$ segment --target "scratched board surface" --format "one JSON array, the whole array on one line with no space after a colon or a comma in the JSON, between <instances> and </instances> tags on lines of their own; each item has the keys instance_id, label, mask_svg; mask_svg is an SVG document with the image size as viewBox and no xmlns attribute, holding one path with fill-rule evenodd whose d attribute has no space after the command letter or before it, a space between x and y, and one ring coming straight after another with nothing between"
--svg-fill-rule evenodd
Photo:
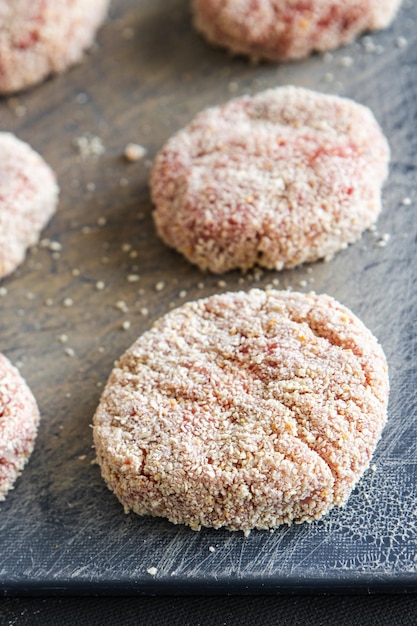
<instances>
[{"instance_id":1,"label":"scratched board surface","mask_svg":"<svg viewBox=\"0 0 417 626\"><path fill-rule=\"evenodd\" d=\"M324 57L317 55L297 63L255 66L208 46L193 32L187 0L114 0L108 20L98 35L98 43L80 66L21 95L0 100L0 126L32 144L56 170L62 192L58 212L44 231L42 244L30 252L19 270L0 284L0 350L19 366L38 400L43 419L32 459L0 508L0 586L3 593L204 593L265 592L327 590L401 590L417 588L417 396L416 345L417 339L416 248L417 158L417 3L405 2L393 26ZM336 509L319 522L248 535L208 529L198 533L162 520L127 515L101 479L92 448L91 419L114 360L161 315L182 302L214 293L266 285L278 280L281 287L329 293L353 310L378 337L389 359L391 386L389 421L369 470L343 509ZM205 275L159 241L154 231L148 185L149 168L155 154L170 135L206 106L221 103L234 96L289 83L354 98L372 108L391 143L392 157L390 176L383 193L384 208L376 229L330 261L284 272L252 273L242 279L237 271L222 277ZM146 158L130 164L122 156L128 142L137 142L147 149Z\"/></svg>"}]
</instances>

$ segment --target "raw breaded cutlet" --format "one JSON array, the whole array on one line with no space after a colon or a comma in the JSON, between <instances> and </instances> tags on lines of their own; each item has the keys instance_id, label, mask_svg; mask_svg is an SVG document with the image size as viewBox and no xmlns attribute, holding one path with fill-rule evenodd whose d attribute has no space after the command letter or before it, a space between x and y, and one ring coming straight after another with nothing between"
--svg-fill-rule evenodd
<instances>
[{"instance_id":1,"label":"raw breaded cutlet","mask_svg":"<svg viewBox=\"0 0 417 626\"><path fill-rule=\"evenodd\" d=\"M40 417L36 401L26 383L18 371L4 355L0 354L0 501L4 500L8 492L13 486L32 452L37 432Z\"/></svg>"},{"instance_id":2,"label":"raw breaded cutlet","mask_svg":"<svg viewBox=\"0 0 417 626\"><path fill-rule=\"evenodd\" d=\"M350 43L361 33L386 28L392 22L402 0L302 0L237 0L193 0L192 4L195 27L209 42L229 49L233 53L246 55L255 61L262 59L273 61L285 61L304 57L315 51L328 51Z\"/></svg>"},{"instance_id":3,"label":"raw breaded cutlet","mask_svg":"<svg viewBox=\"0 0 417 626\"><path fill-rule=\"evenodd\" d=\"M39 154L26 143L10 133L0 133L0 279L13 272L20 263L24 260L27 249L37 243L41 231L55 212L58 200L59 191L54 172Z\"/></svg>"},{"instance_id":4,"label":"raw breaded cutlet","mask_svg":"<svg viewBox=\"0 0 417 626\"><path fill-rule=\"evenodd\" d=\"M86 49L91 47L97 30L105 18L110 0L0 0L0 93L6 94L23 90L40 82L52 74L60 73L81 60Z\"/></svg>"},{"instance_id":5,"label":"raw breaded cutlet","mask_svg":"<svg viewBox=\"0 0 417 626\"><path fill-rule=\"evenodd\" d=\"M319 519L335 505L342 506L367 467L385 424L389 386L385 356L375 337L352 312L327 295L254 290L249 292L227 293L185 304L162 317L125 352L111 374L94 417L94 442L104 480L126 509L141 515L161 516L199 531L202 526L234 530L269 529L280 525Z\"/></svg>"},{"instance_id":6,"label":"raw breaded cutlet","mask_svg":"<svg viewBox=\"0 0 417 626\"><path fill-rule=\"evenodd\" d=\"M375 223L381 209L381 188L388 174L389 152L388 144L370 109L349 99L327 95L288 85L232 100L222 106L205 109L169 140L156 157L151 174L151 193L155 205L154 220L158 234L164 241L202 269L217 273L239 268L245 270L257 265L277 270L328 257L359 239L364 231Z\"/></svg>"}]
</instances>

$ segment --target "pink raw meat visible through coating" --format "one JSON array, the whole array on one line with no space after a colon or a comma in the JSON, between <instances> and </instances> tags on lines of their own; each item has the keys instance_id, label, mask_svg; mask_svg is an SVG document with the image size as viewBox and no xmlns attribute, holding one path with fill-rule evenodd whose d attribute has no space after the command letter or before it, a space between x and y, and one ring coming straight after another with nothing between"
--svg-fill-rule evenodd
<instances>
[{"instance_id":1,"label":"pink raw meat visible through coating","mask_svg":"<svg viewBox=\"0 0 417 626\"><path fill-rule=\"evenodd\" d=\"M342 506L367 467L385 424L389 386L385 356L375 337L352 312L327 295L254 290L248 292L228 293L185 304L162 317L125 352L111 374L94 417L94 442L103 477L127 511L169 518L170 522L185 524L198 531L202 526L248 531L320 518L334 506Z\"/></svg>"},{"instance_id":2,"label":"pink raw meat visible through coating","mask_svg":"<svg viewBox=\"0 0 417 626\"><path fill-rule=\"evenodd\" d=\"M253 60L265 59L273 61L282 61L304 57L314 51L326 51L347 44L364 31L381 29L387 27L393 19L402 0L208 0L193 0L194 23L197 30L203 34L209 42L225 47L234 53L249 55Z\"/></svg>"},{"instance_id":3,"label":"pink raw meat visible through coating","mask_svg":"<svg viewBox=\"0 0 417 626\"><path fill-rule=\"evenodd\" d=\"M27 248L37 243L41 231L55 211L58 199L58 188L54 173L39 154L32 149L28 144L20 140L11 133L0 133L0 279L14 271L23 260L25 256Z\"/></svg>"},{"instance_id":4,"label":"pink raw meat visible through coating","mask_svg":"<svg viewBox=\"0 0 417 626\"><path fill-rule=\"evenodd\" d=\"M36 401L27 385L16 368L9 362L7 358L0 354L0 501L4 500L7 493L13 486L17 478L27 461L33 449L40 417Z\"/></svg>"},{"instance_id":5,"label":"pink raw meat visible through coating","mask_svg":"<svg viewBox=\"0 0 417 626\"><path fill-rule=\"evenodd\" d=\"M85 50L92 45L97 30L105 18L110 0L0 0L0 93L10 93L22 90L40 82L51 74L61 72L82 59Z\"/></svg>"},{"instance_id":6,"label":"pink raw meat visible through coating","mask_svg":"<svg viewBox=\"0 0 417 626\"><path fill-rule=\"evenodd\" d=\"M246 270L257 264L270 269L280 269L330 256L360 238L363 231L373 225L381 211L381 187L388 174L389 146L371 111L347 98L326 95L295 87L281 87L230 101L222 106L204 110L185 128L172 137L156 157L151 176L152 199L156 207L154 218L158 234L164 241L202 269L218 273L237 268Z\"/></svg>"}]
</instances>

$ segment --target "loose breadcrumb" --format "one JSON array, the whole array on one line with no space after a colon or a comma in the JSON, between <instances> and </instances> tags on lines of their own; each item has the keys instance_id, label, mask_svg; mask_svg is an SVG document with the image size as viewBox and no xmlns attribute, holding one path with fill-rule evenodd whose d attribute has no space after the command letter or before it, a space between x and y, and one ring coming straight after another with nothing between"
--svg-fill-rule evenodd
<instances>
[{"instance_id":1,"label":"loose breadcrumb","mask_svg":"<svg viewBox=\"0 0 417 626\"><path fill-rule=\"evenodd\" d=\"M334 74L329 72L328 72L323 75L323 81L329 83L334 81Z\"/></svg>"},{"instance_id":2,"label":"loose breadcrumb","mask_svg":"<svg viewBox=\"0 0 417 626\"><path fill-rule=\"evenodd\" d=\"M145 157L147 150L142 145L134 143L130 143L125 146L124 154L125 158L130 162L135 162Z\"/></svg>"},{"instance_id":3,"label":"loose breadcrumb","mask_svg":"<svg viewBox=\"0 0 417 626\"><path fill-rule=\"evenodd\" d=\"M134 283L139 281L140 280L140 276L137 274L129 274L127 277L127 281L131 283Z\"/></svg>"},{"instance_id":4,"label":"loose breadcrumb","mask_svg":"<svg viewBox=\"0 0 417 626\"><path fill-rule=\"evenodd\" d=\"M155 576L156 575L158 570L157 569L156 567L151 567L147 569L147 574L148 572L151 576Z\"/></svg>"},{"instance_id":5,"label":"loose breadcrumb","mask_svg":"<svg viewBox=\"0 0 417 626\"><path fill-rule=\"evenodd\" d=\"M78 151L80 155L83 159L87 159L93 157L98 157L105 153L105 148L103 143L100 137L87 133L78 137L74 138L73 142Z\"/></svg>"},{"instance_id":6,"label":"loose breadcrumb","mask_svg":"<svg viewBox=\"0 0 417 626\"><path fill-rule=\"evenodd\" d=\"M124 313L127 313L129 309L125 301L120 300L116 302L115 307Z\"/></svg>"},{"instance_id":7,"label":"loose breadcrumb","mask_svg":"<svg viewBox=\"0 0 417 626\"><path fill-rule=\"evenodd\" d=\"M89 100L89 98L87 94L83 92L79 92L81 93L76 94L75 99L77 104L84 105L85 103L86 105Z\"/></svg>"},{"instance_id":8,"label":"loose breadcrumb","mask_svg":"<svg viewBox=\"0 0 417 626\"><path fill-rule=\"evenodd\" d=\"M57 205L59 191L54 173L38 153L33 150L28 144L23 142L12 134L1 132L0 137L0 278L10 274L23 262L27 249L38 242L40 233L54 213ZM53 243L47 240L49 248ZM1 53L0 55L0 70L1 68Z\"/></svg>"},{"instance_id":9,"label":"loose breadcrumb","mask_svg":"<svg viewBox=\"0 0 417 626\"><path fill-rule=\"evenodd\" d=\"M353 65L354 61L353 57L345 56L339 59L338 64L342 67L350 67Z\"/></svg>"},{"instance_id":10,"label":"loose breadcrumb","mask_svg":"<svg viewBox=\"0 0 417 626\"><path fill-rule=\"evenodd\" d=\"M128 40L132 39L135 35L135 30L131 27L125 27L122 31L121 33L122 37L124 40Z\"/></svg>"}]
</instances>

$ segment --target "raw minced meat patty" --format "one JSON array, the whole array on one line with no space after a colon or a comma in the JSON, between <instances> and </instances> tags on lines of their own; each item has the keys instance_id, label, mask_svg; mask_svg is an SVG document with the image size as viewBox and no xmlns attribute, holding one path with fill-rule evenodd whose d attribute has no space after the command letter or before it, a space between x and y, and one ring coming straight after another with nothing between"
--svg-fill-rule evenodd
<instances>
[{"instance_id":1,"label":"raw minced meat patty","mask_svg":"<svg viewBox=\"0 0 417 626\"><path fill-rule=\"evenodd\" d=\"M402 0L303 0L235 0L193 0L194 25L203 34L209 42L225 47L235 53L248 55L254 60L265 59L275 61L282 61L304 57L314 51L327 51L349 43L362 32L369 30L377 30L387 27L393 19Z\"/></svg>"},{"instance_id":2,"label":"raw minced meat patty","mask_svg":"<svg viewBox=\"0 0 417 626\"><path fill-rule=\"evenodd\" d=\"M273 291L253 290L249 292L227 293L188 303L162 317L125 352L111 374L94 417L94 442L104 479L128 511L168 518L171 522L186 524L197 530L203 526L246 531L273 528L280 524L316 520L336 505L343 505L367 466L385 424L389 384L385 356L376 339L357 317L329 296Z\"/></svg>"},{"instance_id":3,"label":"raw minced meat patty","mask_svg":"<svg viewBox=\"0 0 417 626\"><path fill-rule=\"evenodd\" d=\"M82 59L84 51L92 45L96 31L105 18L110 0L0 0L0 93L9 93L21 90L40 82L51 74L61 72Z\"/></svg>"},{"instance_id":4,"label":"raw minced meat patty","mask_svg":"<svg viewBox=\"0 0 417 626\"><path fill-rule=\"evenodd\" d=\"M152 199L156 207L154 218L158 234L170 246L175 248L202 269L218 273L237 268L245 270L256 264L273 269L280 269L330 256L361 236L362 232L374 223L381 209L381 187L388 174L389 146L371 111L349 99L321 94L305 89L287 86L232 100L222 106L204 110L185 128L174 135L156 157L151 176Z\"/></svg>"},{"instance_id":5,"label":"raw minced meat patty","mask_svg":"<svg viewBox=\"0 0 417 626\"><path fill-rule=\"evenodd\" d=\"M27 385L16 368L9 362L7 358L0 354L0 501L4 499L7 493L12 487L32 452L39 422L39 413L36 401Z\"/></svg>"},{"instance_id":6,"label":"raw minced meat patty","mask_svg":"<svg viewBox=\"0 0 417 626\"><path fill-rule=\"evenodd\" d=\"M11 133L0 133L0 278L14 271L19 264L23 261L27 248L37 243L41 231L55 211L58 199L58 188L54 173L38 153L33 150L28 144L20 140Z\"/></svg>"}]
</instances>

